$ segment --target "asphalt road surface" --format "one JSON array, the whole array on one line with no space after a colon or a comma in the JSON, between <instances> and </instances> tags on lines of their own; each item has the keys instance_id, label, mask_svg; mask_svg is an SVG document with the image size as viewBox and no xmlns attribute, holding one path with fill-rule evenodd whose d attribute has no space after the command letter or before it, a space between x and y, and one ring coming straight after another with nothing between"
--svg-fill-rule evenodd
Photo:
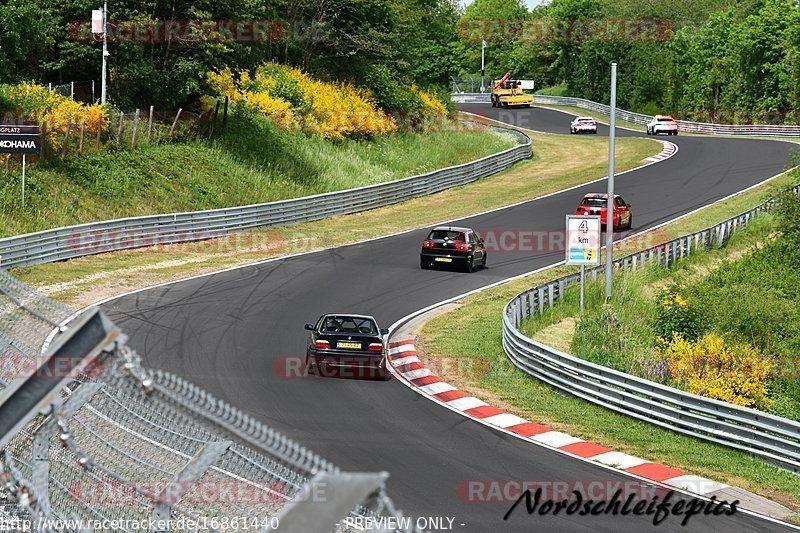
<instances>
[{"instance_id":1,"label":"asphalt road surface","mask_svg":"<svg viewBox=\"0 0 800 533\"><path fill-rule=\"evenodd\" d=\"M325 312L353 312L374 315L384 328L410 313L436 302L562 260L563 251L511 249L489 252L489 268L469 274L419 269L419 250L428 228L367 242L251 266L123 296L102 306L130 337L130 343L143 357L147 365L176 373L237 406L348 471L389 471L388 491L398 507L411 516L454 516L454 530L481 533L507 531L667 531L680 528L678 518L669 518L656 529L651 517L615 516L528 516L522 505L504 522L511 501L475 502L462 489L472 480L522 481L631 482L629 477L521 440L483 426L431 402L394 379L387 382L339 379L295 379L286 377L282 357L303 355L307 338L302 326ZM617 191L634 207L634 230L646 229L741 190L781 172L788 162L791 144L758 140L669 136L681 149L672 159L617 177ZM480 232L563 231L564 219L586 192L604 192L604 181L528 203L457 221ZM487 105L464 105L463 109L488 115L526 128L568 134L569 115L537 108L514 111L494 109ZM685 531L779 531L785 527L737 512L734 516L694 516ZM620 129L619 135L637 135Z\"/></svg>"}]
</instances>

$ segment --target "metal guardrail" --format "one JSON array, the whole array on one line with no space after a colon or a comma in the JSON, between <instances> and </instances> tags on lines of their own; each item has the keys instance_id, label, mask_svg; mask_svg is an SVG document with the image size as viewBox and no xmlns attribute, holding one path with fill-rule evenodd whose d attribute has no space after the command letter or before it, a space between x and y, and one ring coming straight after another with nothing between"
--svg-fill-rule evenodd
<instances>
[{"instance_id":1,"label":"metal guardrail","mask_svg":"<svg viewBox=\"0 0 800 533\"><path fill-rule=\"evenodd\" d=\"M328 501L340 494L334 481L348 476L328 461L198 387L172 374L142 368L139 356L125 344L124 335L105 348L98 364L74 379L57 394L54 407L36 416L10 439L0 455L0 499L3 523L11 529L24 529L23 523L11 520L77 520L90 530L211 531L266 530L322 477L329 481L315 489ZM25 378L43 359L43 348L74 331L73 311L30 288L7 273L0 273L0 398L8 398L15 381ZM355 519L401 517L382 485L348 513ZM344 533L357 532L342 519L334 531ZM116 525L96 526L86 525L104 520L117 520ZM81 530L62 521L60 532ZM162 520L173 520L169 528L156 525ZM41 528L42 532L58 530L55 526Z\"/></svg>"},{"instance_id":2,"label":"metal guardrail","mask_svg":"<svg viewBox=\"0 0 800 533\"><path fill-rule=\"evenodd\" d=\"M245 206L212 210L126 218L51 229L23 235L0 239L0 269L27 266L105 252L130 249L141 247L204 240L252 229L312 221L338 215L350 214L390 205L469 183L501 171L532 155L531 139L517 130L493 127L491 129L514 135L520 141L518 145L498 153L471 162L389 182L295 199Z\"/></svg>"},{"instance_id":3,"label":"metal guardrail","mask_svg":"<svg viewBox=\"0 0 800 533\"><path fill-rule=\"evenodd\" d=\"M680 131L689 133L708 134L753 136L775 136L800 137L800 125L735 125L717 124L678 120ZM580 98L534 95L534 104L570 106L590 110L606 116L610 115L610 106ZM616 112L618 118L631 123L643 125L647 124L653 117L649 115L636 113L618 108ZM473 93L460 93L452 95L453 101L461 103L490 103L489 94Z\"/></svg>"},{"instance_id":4,"label":"metal guardrail","mask_svg":"<svg viewBox=\"0 0 800 533\"><path fill-rule=\"evenodd\" d=\"M572 274L549 282L517 295L505 306L502 317L502 335L504 349L510 361L522 371L563 392L637 419L688 435L751 453L796 473L800 473L800 422L697 395L586 361L542 344L522 334L519 330L522 321L552 307L564 295L566 287L579 281L580 274ZM733 232L745 227L757 216L774 205L774 199L714 226L613 261L613 269L626 272L654 264L666 266L694 252L724 243ZM605 264L585 271L594 279L604 272Z\"/></svg>"}]
</instances>

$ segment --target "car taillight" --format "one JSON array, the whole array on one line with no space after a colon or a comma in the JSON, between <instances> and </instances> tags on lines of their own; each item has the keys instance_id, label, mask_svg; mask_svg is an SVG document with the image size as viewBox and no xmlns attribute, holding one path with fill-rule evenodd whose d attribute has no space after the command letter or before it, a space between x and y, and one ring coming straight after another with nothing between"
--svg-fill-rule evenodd
<instances>
[{"instance_id":1,"label":"car taillight","mask_svg":"<svg viewBox=\"0 0 800 533\"><path fill-rule=\"evenodd\" d=\"M463 243L456 243L456 250L461 251L469 251L469 244Z\"/></svg>"},{"instance_id":2,"label":"car taillight","mask_svg":"<svg viewBox=\"0 0 800 533\"><path fill-rule=\"evenodd\" d=\"M380 343L370 343L368 347L368 351L375 352L382 352L383 350L383 345Z\"/></svg>"},{"instance_id":3,"label":"car taillight","mask_svg":"<svg viewBox=\"0 0 800 533\"><path fill-rule=\"evenodd\" d=\"M426 240L425 242L424 240L423 247L426 248L433 248L435 244L434 243L434 242Z\"/></svg>"},{"instance_id":4,"label":"car taillight","mask_svg":"<svg viewBox=\"0 0 800 533\"><path fill-rule=\"evenodd\" d=\"M324 349L329 349L330 345L329 341L325 340L316 340L315 343L315 348Z\"/></svg>"}]
</instances>

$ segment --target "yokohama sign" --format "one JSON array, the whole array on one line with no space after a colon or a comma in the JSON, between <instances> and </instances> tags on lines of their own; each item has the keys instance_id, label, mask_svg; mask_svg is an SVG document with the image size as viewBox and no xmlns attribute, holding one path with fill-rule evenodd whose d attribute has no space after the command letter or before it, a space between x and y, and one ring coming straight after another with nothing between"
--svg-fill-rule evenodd
<instances>
[{"instance_id":1,"label":"yokohama sign","mask_svg":"<svg viewBox=\"0 0 800 533\"><path fill-rule=\"evenodd\" d=\"M40 151L41 143L39 126L34 124L0 124L0 153L13 153L18 154L37 153Z\"/></svg>"}]
</instances>

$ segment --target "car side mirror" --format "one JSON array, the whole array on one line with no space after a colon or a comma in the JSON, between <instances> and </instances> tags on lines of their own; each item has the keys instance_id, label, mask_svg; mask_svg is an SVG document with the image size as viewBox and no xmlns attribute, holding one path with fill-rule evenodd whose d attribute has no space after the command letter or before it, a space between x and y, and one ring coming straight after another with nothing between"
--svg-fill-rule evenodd
<instances>
[{"instance_id":1,"label":"car side mirror","mask_svg":"<svg viewBox=\"0 0 800 533\"><path fill-rule=\"evenodd\" d=\"M388 335L389 333L389 329L387 328L381 328L380 330L380 334L383 335Z\"/></svg>"},{"instance_id":2,"label":"car side mirror","mask_svg":"<svg viewBox=\"0 0 800 533\"><path fill-rule=\"evenodd\" d=\"M633 207L632 206L629 202L626 206L629 208Z\"/></svg>"},{"instance_id":3,"label":"car side mirror","mask_svg":"<svg viewBox=\"0 0 800 533\"><path fill-rule=\"evenodd\" d=\"M308 323L304 325L304 329L306 330L313 331L314 329L314 325Z\"/></svg>"},{"instance_id":4,"label":"car side mirror","mask_svg":"<svg viewBox=\"0 0 800 533\"><path fill-rule=\"evenodd\" d=\"M483 238L479 238L479 242L480 244L484 244L484 240Z\"/></svg>"}]
</instances>

